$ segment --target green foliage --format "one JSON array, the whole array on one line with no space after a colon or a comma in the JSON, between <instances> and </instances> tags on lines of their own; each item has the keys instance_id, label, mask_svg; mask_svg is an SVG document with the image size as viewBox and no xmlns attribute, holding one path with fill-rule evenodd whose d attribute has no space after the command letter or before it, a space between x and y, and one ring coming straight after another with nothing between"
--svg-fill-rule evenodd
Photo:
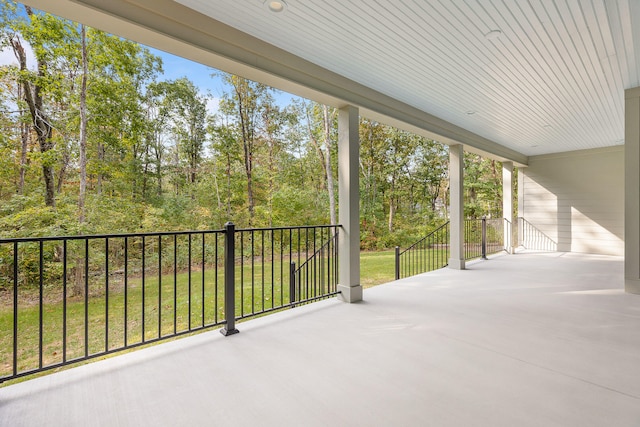
<instances>
[{"instance_id":1,"label":"green foliage","mask_svg":"<svg viewBox=\"0 0 640 427\"><path fill-rule=\"evenodd\" d=\"M11 37L19 37L47 67L44 73L9 66L0 69L0 235L6 237L85 234L220 228L226 221L234 221L239 227L325 224L331 221L332 201L337 202L337 194L329 195L330 184L337 184L337 111L315 103L296 101L284 106L273 88L235 76L220 74L227 87L215 116L206 111L209 98L187 77L171 80L163 80L161 60L138 44L91 28L87 29L87 191L84 222L79 222L79 109L81 68L80 25L34 10L29 17L14 2L4 0L0 7L0 18L3 22L0 42L7 46ZM408 245L447 219L448 149L435 141L362 118L360 126L360 171L362 248L379 249ZM467 155L466 159L467 216L501 216L499 163ZM23 96L18 89L19 82L40 86L53 129L48 150L39 149ZM56 206L44 206L43 165L52 167L56 181Z\"/></svg>"}]
</instances>

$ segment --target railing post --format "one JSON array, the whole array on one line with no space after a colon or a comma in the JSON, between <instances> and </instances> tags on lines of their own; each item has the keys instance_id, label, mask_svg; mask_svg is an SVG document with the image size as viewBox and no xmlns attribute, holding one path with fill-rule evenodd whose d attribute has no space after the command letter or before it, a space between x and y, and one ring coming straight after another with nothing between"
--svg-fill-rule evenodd
<instances>
[{"instance_id":1,"label":"railing post","mask_svg":"<svg viewBox=\"0 0 640 427\"><path fill-rule=\"evenodd\" d=\"M295 262L291 262L290 265L289 286L290 299L290 303L292 304L297 301L296 300L296 266Z\"/></svg>"},{"instance_id":2,"label":"railing post","mask_svg":"<svg viewBox=\"0 0 640 427\"><path fill-rule=\"evenodd\" d=\"M395 246L395 280L399 280L400 278L400 250L399 246Z\"/></svg>"},{"instance_id":3,"label":"railing post","mask_svg":"<svg viewBox=\"0 0 640 427\"><path fill-rule=\"evenodd\" d=\"M226 325L221 329L221 333L226 336L235 334L239 332L235 327L235 225L231 222L227 222L224 227L225 231L225 241L224 245L225 249L224 257L224 281L225 295L224 299L225 307L225 315Z\"/></svg>"},{"instance_id":4,"label":"railing post","mask_svg":"<svg viewBox=\"0 0 640 427\"><path fill-rule=\"evenodd\" d=\"M487 259L487 242L486 217L482 217L482 242L481 249L482 253L481 255L482 259Z\"/></svg>"}]
</instances>

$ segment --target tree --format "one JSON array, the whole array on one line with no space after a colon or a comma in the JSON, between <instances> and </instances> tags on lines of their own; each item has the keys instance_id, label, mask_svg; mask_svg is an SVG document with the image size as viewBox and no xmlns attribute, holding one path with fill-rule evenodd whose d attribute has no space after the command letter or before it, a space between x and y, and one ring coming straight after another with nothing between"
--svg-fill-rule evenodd
<instances>
[{"instance_id":1,"label":"tree","mask_svg":"<svg viewBox=\"0 0 640 427\"><path fill-rule=\"evenodd\" d=\"M68 45L74 41L72 26L67 22L47 14L36 14L30 6L25 6L26 19L16 14L12 15L6 24L14 31L6 34L19 65L19 79L23 97L29 111L41 155L42 170L45 186L45 205L55 207L55 175L54 170L55 156L51 155L55 146L53 121L48 112L51 108L46 104L62 100L64 75L73 65L73 61L59 60L72 55ZM27 65L27 56L22 37L26 40L33 50L36 60L36 71L32 72ZM4 5L9 10L6 1Z\"/></svg>"},{"instance_id":2,"label":"tree","mask_svg":"<svg viewBox=\"0 0 640 427\"><path fill-rule=\"evenodd\" d=\"M87 157L86 153L87 145L87 102L86 104L88 69L88 63L86 39L86 29L84 25L81 25L82 69L80 95L80 127L79 131L80 155L80 183L78 204L79 214L79 223L85 223L85 205L87 181Z\"/></svg>"},{"instance_id":3,"label":"tree","mask_svg":"<svg viewBox=\"0 0 640 427\"><path fill-rule=\"evenodd\" d=\"M305 107L309 137L317 153L323 168L324 176L324 180L328 194L330 223L337 224L336 211L336 202L332 154L336 150L337 140L336 127L337 110L321 104L313 103Z\"/></svg>"},{"instance_id":4,"label":"tree","mask_svg":"<svg viewBox=\"0 0 640 427\"><path fill-rule=\"evenodd\" d=\"M272 90L265 85L247 80L238 76L225 74L222 79L232 88L232 92L225 94L221 103L221 110L225 113L233 116L234 124L238 127L240 140L242 146L244 171L246 176L247 200L250 226L254 223L256 199L254 186L256 159L260 146L263 141L260 137L258 132L260 128L261 113L265 106L273 102L268 93Z\"/></svg>"}]
</instances>

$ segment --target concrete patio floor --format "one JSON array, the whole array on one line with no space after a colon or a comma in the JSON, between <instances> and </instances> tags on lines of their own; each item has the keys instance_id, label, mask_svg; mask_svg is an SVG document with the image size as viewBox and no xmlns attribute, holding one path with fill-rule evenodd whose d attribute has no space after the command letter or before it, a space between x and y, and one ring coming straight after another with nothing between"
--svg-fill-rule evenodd
<instances>
[{"instance_id":1,"label":"concrete patio floor","mask_svg":"<svg viewBox=\"0 0 640 427\"><path fill-rule=\"evenodd\" d=\"M365 302L349 305L332 299L239 324L240 334L226 338L214 331L148 348L0 389L0 426L472 426L640 426L640 296L622 293L623 259L592 255L527 253L471 263L465 272L445 269L365 290Z\"/></svg>"}]
</instances>

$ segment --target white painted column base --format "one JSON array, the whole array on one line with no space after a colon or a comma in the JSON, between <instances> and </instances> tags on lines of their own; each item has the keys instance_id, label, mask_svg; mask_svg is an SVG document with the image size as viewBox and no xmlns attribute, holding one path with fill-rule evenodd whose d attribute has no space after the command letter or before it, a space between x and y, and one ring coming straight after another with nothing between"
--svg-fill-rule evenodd
<instances>
[{"instance_id":1,"label":"white painted column base","mask_svg":"<svg viewBox=\"0 0 640 427\"><path fill-rule=\"evenodd\" d=\"M337 288L338 292L341 292L338 295L338 300L349 303L353 303L357 302L362 301L363 297L363 289L361 285L354 286L338 285Z\"/></svg>"},{"instance_id":2,"label":"white painted column base","mask_svg":"<svg viewBox=\"0 0 640 427\"><path fill-rule=\"evenodd\" d=\"M453 258L448 259L448 267L452 269L460 270L464 270L465 268L465 260Z\"/></svg>"},{"instance_id":3,"label":"white painted column base","mask_svg":"<svg viewBox=\"0 0 640 427\"><path fill-rule=\"evenodd\" d=\"M625 292L628 293L635 294L639 294L640 296L640 279L634 279L626 278L625 281Z\"/></svg>"}]
</instances>

